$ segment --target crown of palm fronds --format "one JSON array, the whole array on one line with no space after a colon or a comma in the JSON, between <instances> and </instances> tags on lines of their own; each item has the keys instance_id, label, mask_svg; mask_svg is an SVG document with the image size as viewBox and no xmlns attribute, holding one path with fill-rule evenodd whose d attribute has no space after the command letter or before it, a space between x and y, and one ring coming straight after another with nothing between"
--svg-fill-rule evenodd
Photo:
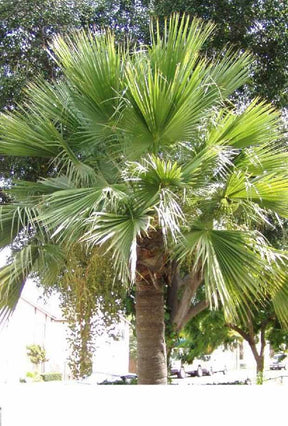
<instances>
[{"instance_id":1,"label":"crown of palm fronds","mask_svg":"<svg viewBox=\"0 0 288 426\"><path fill-rule=\"evenodd\" d=\"M23 231L27 237L26 252L37 236L41 249L44 240L64 246L79 241L94 245L105 244L114 254L114 261L122 277L135 277L137 246L140 237L154 228L162 229L165 238L166 248L176 252L181 257L191 255L195 264L201 261L207 296L213 306L220 302L233 308L233 303L249 303L258 296L257 281L262 269L271 268L272 263L255 248L257 239L254 233L245 234L247 226L260 226L272 212L284 217L288 216L287 152L279 142L280 135L279 126L280 114L270 105L255 99L241 113L232 107L227 97L247 81L252 60L249 54L229 50L210 60L202 51L215 26L175 15L166 23L162 34L157 23L151 29L152 45L134 49L117 45L111 34L97 35L80 31L63 38L58 36L52 45L55 58L64 75L61 82L49 83L38 80L27 87L27 100L20 112L1 115L0 123L0 153L6 155L49 157L54 176L34 182L16 181L10 192L14 202L2 208L0 233L3 247ZM1 282L3 290L11 276L8 287L12 289L16 281L29 273L30 268L22 268L15 256L15 271L12 275L12 264L0 273L5 275ZM33 268L43 269L43 263L32 261ZM15 306L16 297L11 305L4 301L2 306Z\"/></svg>"}]
</instances>

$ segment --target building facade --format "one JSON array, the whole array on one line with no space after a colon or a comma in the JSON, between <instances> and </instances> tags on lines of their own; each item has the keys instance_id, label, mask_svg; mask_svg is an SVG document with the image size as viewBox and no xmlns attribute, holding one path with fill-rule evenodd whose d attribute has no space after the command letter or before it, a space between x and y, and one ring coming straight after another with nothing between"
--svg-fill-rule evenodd
<instances>
[{"instance_id":1,"label":"building facade","mask_svg":"<svg viewBox=\"0 0 288 426\"><path fill-rule=\"evenodd\" d=\"M34 298L28 296L26 291L20 299L14 313L7 324L0 329L0 382L4 383L13 382L19 382L19 379L26 377L27 372L33 372L35 368L27 356L27 345L39 345L45 349L46 353L47 361L41 365L41 373L57 372L62 374L63 380L71 379L71 374L68 367L69 347L66 339L67 335L67 327L60 313L59 308L56 310L42 304ZM120 322L114 326L113 334L104 332L95 338L95 352L93 360L93 371L110 374L126 374L129 370L129 322L123 317Z\"/></svg>"}]
</instances>

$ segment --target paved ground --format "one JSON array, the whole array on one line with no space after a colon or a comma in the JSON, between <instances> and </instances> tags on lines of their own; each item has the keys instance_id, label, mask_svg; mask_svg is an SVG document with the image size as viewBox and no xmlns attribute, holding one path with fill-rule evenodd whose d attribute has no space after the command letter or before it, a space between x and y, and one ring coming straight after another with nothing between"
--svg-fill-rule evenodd
<instances>
[{"instance_id":1,"label":"paved ground","mask_svg":"<svg viewBox=\"0 0 288 426\"><path fill-rule=\"evenodd\" d=\"M187 377L184 379L172 378L172 383L179 385L209 385L232 384L236 382L244 382L248 379L251 384L255 384L255 378L256 372L252 369L250 370L246 369L241 370L229 370L225 376L223 373L216 373L211 376L193 377ZM288 371L284 370L278 371L280 370L273 371L267 369L264 373L264 385L284 385L288 386Z\"/></svg>"},{"instance_id":2,"label":"paved ground","mask_svg":"<svg viewBox=\"0 0 288 426\"><path fill-rule=\"evenodd\" d=\"M2 413L2 421L1 426L81 426L106 425L129 426L137 423L154 425L159 424L169 426L183 423L219 426L236 426L246 424L286 424L287 389L284 382L281 386L277 379L283 372L267 372L267 376L271 376L275 379L265 382L271 386L184 386L188 385L200 385L225 382L253 377L254 372L244 371L238 372L229 372L225 377L220 373L209 377L178 379L172 380L179 386L112 386L82 385L75 383L55 382L23 384L0 384L0 405ZM249 422L247 423L247 413L249 413Z\"/></svg>"}]
</instances>

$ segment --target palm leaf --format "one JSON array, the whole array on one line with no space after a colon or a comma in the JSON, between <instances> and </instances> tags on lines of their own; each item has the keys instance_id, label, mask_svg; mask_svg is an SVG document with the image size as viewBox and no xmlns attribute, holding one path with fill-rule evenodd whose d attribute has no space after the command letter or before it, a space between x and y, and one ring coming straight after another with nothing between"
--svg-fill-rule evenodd
<instances>
[{"instance_id":1,"label":"palm leaf","mask_svg":"<svg viewBox=\"0 0 288 426\"><path fill-rule=\"evenodd\" d=\"M263 145L268 143L267 142L271 143L279 138L280 134L278 126L280 122L280 115L271 105L260 102L256 99L241 113L236 113L232 111L221 110L215 120L214 125L207 136L207 145L223 144L223 143L231 145L235 148L240 149L250 146L259 144Z\"/></svg>"},{"instance_id":2,"label":"palm leaf","mask_svg":"<svg viewBox=\"0 0 288 426\"><path fill-rule=\"evenodd\" d=\"M28 205L11 204L0 206L0 249L7 245L12 244L16 237L19 236L24 240L30 237L33 227L36 227L35 218L38 213L33 204L29 206Z\"/></svg>"},{"instance_id":3,"label":"palm leaf","mask_svg":"<svg viewBox=\"0 0 288 426\"><path fill-rule=\"evenodd\" d=\"M64 246L57 245L50 243L45 242L37 247L38 255L33 265L33 270L37 275L40 279L41 283L48 288L53 288L58 281L61 273L62 273L66 263L67 252Z\"/></svg>"},{"instance_id":4,"label":"palm leaf","mask_svg":"<svg viewBox=\"0 0 288 426\"><path fill-rule=\"evenodd\" d=\"M108 246L107 250L112 250L115 267L121 279L125 281L129 276L133 283L135 278L137 255L137 237L147 230L149 226L151 218L143 211L130 208L126 214L98 213L88 219L89 225L89 231L83 236L82 240L93 246L98 244L102 245L108 242ZM130 274L126 267L130 263Z\"/></svg>"},{"instance_id":5,"label":"palm leaf","mask_svg":"<svg viewBox=\"0 0 288 426\"><path fill-rule=\"evenodd\" d=\"M288 281L287 274L283 274L282 276L281 283L281 287L277 289L272 296L272 301L276 315L283 327L287 328L288 326Z\"/></svg>"},{"instance_id":6,"label":"palm leaf","mask_svg":"<svg viewBox=\"0 0 288 426\"><path fill-rule=\"evenodd\" d=\"M4 321L12 314L16 307L27 279L33 273L40 277L42 284L49 286L55 286L65 263L65 251L60 246L56 246L52 244L48 244L40 240L34 240L32 243L15 252L12 257L12 261L8 264L0 269L0 322Z\"/></svg>"},{"instance_id":7,"label":"palm leaf","mask_svg":"<svg viewBox=\"0 0 288 426\"><path fill-rule=\"evenodd\" d=\"M242 172L236 172L230 176L224 195L227 200L236 201L246 201L256 203L262 208L269 209L279 214L280 216L287 217L288 213L288 180L285 175L283 176L272 173L267 173L262 176L255 178L250 178Z\"/></svg>"},{"instance_id":8,"label":"palm leaf","mask_svg":"<svg viewBox=\"0 0 288 426\"><path fill-rule=\"evenodd\" d=\"M137 205L142 208L156 211L156 215L158 218L159 224L162 228L164 236L167 237L168 231L175 239L180 231L180 226L184 221L184 217L181 205L183 188L182 171L177 162L165 161L158 157L151 155L146 158L140 163L129 163L129 169L131 176L127 178L133 183L133 192Z\"/></svg>"},{"instance_id":9,"label":"palm leaf","mask_svg":"<svg viewBox=\"0 0 288 426\"><path fill-rule=\"evenodd\" d=\"M243 311L249 307L249 304L254 304L255 298L259 299L259 289L257 279L267 264L267 268L269 264L267 259L260 256L256 249L257 245L250 234L244 232L238 231L215 230L209 229L195 229L184 237L182 244L178 249L178 254L180 258L184 258L188 255L193 256L195 269L201 266L205 282L206 296L212 307L224 306L228 314L233 316L237 315L237 309L241 306Z\"/></svg>"},{"instance_id":10,"label":"palm leaf","mask_svg":"<svg viewBox=\"0 0 288 426\"><path fill-rule=\"evenodd\" d=\"M128 198L121 185L107 186L106 181L101 184L86 188L61 189L43 197L41 205L39 205L40 211L37 220L45 225L51 231L53 236L55 236L62 241L76 241L85 229L86 225L86 220L95 212L115 209L118 204L118 200L122 200ZM49 183L49 180L44 180L43 184Z\"/></svg>"},{"instance_id":11,"label":"palm leaf","mask_svg":"<svg viewBox=\"0 0 288 426\"><path fill-rule=\"evenodd\" d=\"M288 157L288 153L286 148L281 145L273 143L264 143L259 146L253 147L249 147L243 151L239 157L235 159L234 163L237 168L244 171L253 176L257 176L262 174L264 172L268 172L270 173L275 172L283 174L287 172Z\"/></svg>"},{"instance_id":12,"label":"palm leaf","mask_svg":"<svg viewBox=\"0 0 288 426\"><path fill-rule=\"evenodd\" d=\"M226 52L222 52L210 65L209 71L207 74L207 91L218 90L222 98L225 99L231 94L246 83L250 75L250 66L253 60L252 56L247 52L235 51L234 47L226 49Z\"/></svg>"},{"instance_id":13,"label":"palm leaf","mask_svg":"<svg viewBox=\"0 0 288 426\"><path fill-rule=\"evenodd\" d=\"M126 181L133 183L133 192L134 192L138 202L145 207L149 207L153 206L160 191L167 188L176 192L183 187L182 171L177 162L165 161L160 158L153 155L149 155L140 162L129 162L123 176Z\"/></svg>"},{"instance_id":14,"label":"palm leaf","mask_svg":"<svg viewBox=\"0 0 288 426\"><path fill-rule=\"evenodd\" d=\"M68 177L64 175L59 176L54 178L50 178L42 179L36 182L24 181L13 181L14 184L7 192L12 195L12 197L18 201L24 201L30 198L35 201L35 203L41 200L41 196L46 194L50 194L56 191L61 190L75 189L76 186L74 181L73 181Z\"/></svg>"},{"instance_id":15,"label":"palm leaf","mask_svg":"<svg viewBox=\"0 0 288 426\"><path fill-rule=\"evenodd\" d=\"M178 70L180 64L182 64L181 70L184 76L191 73L195 64L199 58L199 54L205 42L213 32L215 27L213 23L207 23L197 18L192 19L184 15L180 18L179 14L173 14L170 18L165 20L163 35L161 32L158 20L151 20L151 26L150 28L152 44L148 51L151 62L152 68L158 68L163 75L168 80L173 80L176 70Z\"/></svg>"},{"instance_id":16,"label":"palm leaf","mask_svg":"<svg viewBox=\"0 0 288 426\"><path fill-rule=\"evenodd\" d=\"M215 67L215 75L211 70L213 66L205 59L198 59L198 50L211 32L212 28L211 24L206 25L194 19L188 32L189 18L184 18L180 21L176 14L170 21L168 35L160 36L159 31L154 39L154 43L146 55L134 55L133 63L128 63L126 69L126 77L128 88L127 96L131 106L124 111L124 120L120 124L125 131L126 143L133 144L133 151L138 155L148 150L156 154L161 147L173 144L180 141L192 141L197 133L200 120L207 115L207 111L214 105L222 102L225 90L228 94L236 85L236 76L239 76L239 84L241 85L247 76L247 55L242 55L237 58L228 54ZM225 86L225 77L222 81L222 73L231 79L231 87ZM172 55L168 54L172 48L177 47L176 54ZM223 87L218 87L217 78Z\"/></svg>"},{"instance_id":17,"label":"palm leaf","mask_svg":"<svg viewBox=\"0 0 288 426\"><path fill-rule=\"evenodd\" d=\"M113 35L109 33L104 36L98 36L91 33L86 33L82 31L72 33L69 37L55 37L52 47L57 62L63 71L68 80L73 86L76 89L73 96L73 101L79 112L85 119L85 126L79 129L78 137L81 137L81 145L91 144L99 145L99 143L109 136L114 133L113 128L117 122L115 114L121 105L121 94L123 90L123 69L127 56L126 50L115 43Z\"/></svg>"},{"instance_id":18,"label":"palm leaf","mask_svg":"<svg viewBox=\"0 0 288 426\"><path fill-rule=\"evenodd\" d=\"M15 113L8 113L2 115L0 118L0 153L6 155L15 155L20 156L41 157L45 158L56 157L60 151L59 152L59 147L61 136L50 120L37 114L32 115Z\"/></svg>"},{"instance_id":19,"label":"palm leaf","mask_svg":"<svg viewBox=\"0 0 288 426\"><path fill-rule=\"evenodd\" d=\"M32 270L34 261L37 255L37 250L31 246L27 246L15 254L12 262L0 269L0 321L3 322L12 314L15 309L22 292L25 282Z\"/></svg>"}]
</instances>

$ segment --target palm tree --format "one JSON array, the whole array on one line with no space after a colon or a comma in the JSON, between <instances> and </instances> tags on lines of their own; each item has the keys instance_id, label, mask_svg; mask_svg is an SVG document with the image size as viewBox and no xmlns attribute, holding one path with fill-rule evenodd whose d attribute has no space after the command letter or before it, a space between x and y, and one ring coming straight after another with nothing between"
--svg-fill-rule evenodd
<instances>
[{"instance_id":1,"label":"palm tree","mask_svg":"<svg viewBox=\"0 0 288 426\"><path fill-rule=\"evenodd\" d=\"M214 25L175 15L167 21L162 35L157 23L151 26L151 45L138 48L116 44L112 34L101 35L79 32L65 38L57 37L52 45L55 59L64 77L53 84L38 80L28 87L26 101L21 111L1 116L0 154L46 158L50 160L52 177L35 182L16 181L9 191L13 201L1 207L1 246L16 240L21 243L14 261L0 271L2 313L7 315L14 309L28 273L37 271L44 280L52 282L58 272L65 248L79 241L90 246L101 245L113 253L115 273L122 281L136 284L136 323L139 383L160 384L167 382L164 314L167 307L176 334L189 319L208 306L212 309L224 304L226 316L232 317L239 312L239 306L249 306L259 294L258 287L259 275L266 292L276 267L278 273L283 263L284 256L269 247L257 227L272 214L288 217L287 153L279 143L279 112L257 99L239 110L231 104L228 97L248 80L251 61L249 54L228 50L209 60L202 51L206 41L213 31ZM205 300L197 302L195 296L199 286L205 286ZM186 275L182 275L181 265L185 265Z\"/></svg>"}]
</instances>

